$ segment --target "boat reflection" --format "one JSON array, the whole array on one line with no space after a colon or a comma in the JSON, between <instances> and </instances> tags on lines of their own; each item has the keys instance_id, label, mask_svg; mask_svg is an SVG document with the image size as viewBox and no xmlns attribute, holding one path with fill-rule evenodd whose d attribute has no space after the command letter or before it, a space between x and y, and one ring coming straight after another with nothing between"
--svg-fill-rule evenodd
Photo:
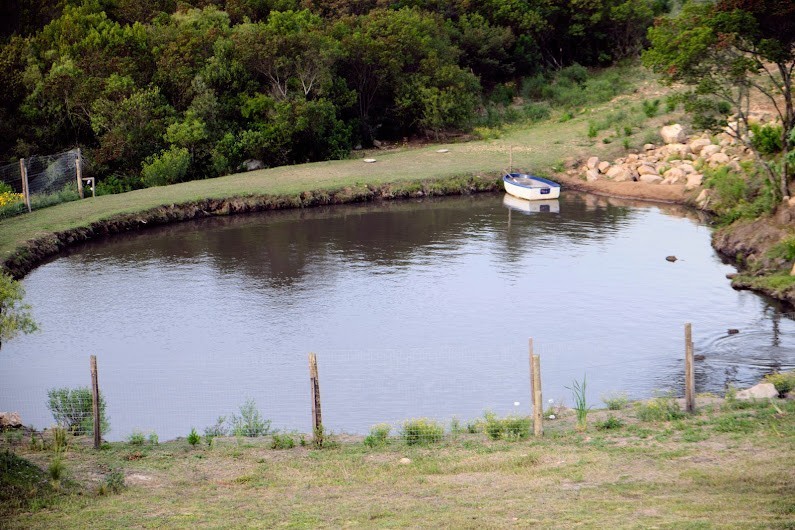
<instances>
[{"instance_id":1,"label":"boat reflection","mask_svg":"<svg viewBox=\"0 0 795 530\"><path fill-rule=\"evenodd\" d=\"M527 200L516 197L509 194L505 194L503 200L503 205L511 210L515 210L525 214L540 213L560 213L559 200L555 199L545 200Z\"/></svg>"}]
</instances>

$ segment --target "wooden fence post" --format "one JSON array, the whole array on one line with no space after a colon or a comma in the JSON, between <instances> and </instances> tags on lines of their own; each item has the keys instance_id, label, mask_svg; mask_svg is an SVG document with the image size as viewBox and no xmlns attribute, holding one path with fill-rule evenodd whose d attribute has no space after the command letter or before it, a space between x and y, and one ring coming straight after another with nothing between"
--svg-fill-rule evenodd
<instances>
[{"instance_id":1,"label":"wooden fence post","mask_svg":"<svg viewBox=\"0 0 795 530\"><path fill-rule=\"evenodd\" d=\"M319 387L319 379L316 355L313 353L309 353L309 362L312 404L312 422L314 442L317 447L322 446L323 440L322 415L321 410L321 403Z\"/></svg>"},{"instance_id":2,"label":"wooden fence post","mask_svg":"<svg viewBox=\"0 0 795 530\"><path fill-rule=\"evenodd\" d=\"M78 148L75 160L76 176L79 195L81 199L84 199L83 181L82 176L82 172L81 153L80 148Z\"/></svg>"},{"instance_id":3,"label":"wooden fence post","mask_svg":"<svg viewBox=\"0 0 795 530\"><path fill-rule=\"evenodd\" d=\"M30 199L28 176L27 170L24 158L20 158L20 173L22 184L23 199L26 205L29 213L32 211Z\"/></svg>"},{"instance_id":4,"label":"wooden fence post","mask_svg":"<svg viewBox=\"0 0 795 530\"><path fill-rule=\"evenodd\" d=\"M100 417L99 392L97 362L95 355L90 355L90 366L92 385L92 401L93 423L93 441L95 449L99 449L101 444L101 426Z\"/></svg>"},{"instance_id":5,"label":"wooden fence post","mask_svg":"<svg viewBox=\"0 0 795 530\"><path fill-rule=\"evenodd\" d=\"M529 345L530 368L531 382L531 388L533 407L533 417L534 435L538 437L543 435L543 403L541 387L540 368L540 359L539 355L534 354L533 343L533 339L529 338Z\"/></svg>"},{"instance_id":6,"label":"wooden fence post","mask_svg":"<svg viewBox=\"0 0 795 530\"><path fill-rule=\"evenodd\" d=\"M691 413L695 412L695 387L694 364L694 346L692 340L692 327L691 323L685 323L685 407L687 412Z\"/></svg>"}]
</instances>

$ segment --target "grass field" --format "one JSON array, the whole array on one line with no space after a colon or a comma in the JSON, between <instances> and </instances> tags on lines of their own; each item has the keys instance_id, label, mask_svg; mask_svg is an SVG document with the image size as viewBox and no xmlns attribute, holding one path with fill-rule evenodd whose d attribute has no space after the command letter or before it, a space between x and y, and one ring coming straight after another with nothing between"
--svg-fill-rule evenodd
<instances>
[{"instance_id":1,"label":"grass field","mask_svg":"<svg viewBox=\"0 0 795 530\"><path fill-rule=\"evenodd\" d=\"M5 528L230 528L253 527L306 528L503 528L795 528L795 485L791 471L795 456L795 401L725 403L704 399L697 414L666 421L640 421L642 405L616 411L593 411L587 432L575 431L572 411L546 424L547 435L541 439L527 438L517 441L491 440L481 433L448 435L437 444L410 446L396 437L376 449L351 439L324 450L298 446L287 450L272 449L267 438L228 438L192 447L183 439L157 445L118 442L97 452L72 439L65 455L64 477L56 484L44 473L26 483L26 495L12 503L1 497L0 517ZM26 439L16 441L13 451L46 470L57 455L50 449L31 450ZM116 495L106 488L112 469L127 485ZM615 418L610 429L603 429L610 414Z\"/></svg>"},{"instance_id":2,"label":"grass field","mask_svg":"<svg viewBox=\"0 0 795 530\"><path fill-rule=\"evenodd\" d=\"M133 213L156 207L203 199L255 195L296 195L303 191L342 189L349 186L422 181L472 175L498 175L509 166L509 151L513 153L513 167L548 175L566 159L595 155L605 158L619 155L625 150L618 142L604 143L588 136L589 122L600 121L610 123L610 116L641 116L639 99L656 95L662 90L642 69L629 70L639 92L620 97L610 103L579 111L561 121L562 112L557 112L548 120L534 124L514 125L504 128L499 139L427 146L419 148L402 148L358 153L363 157L374 157L377 163L363 163L362 158L280 167L161 187L149 188L116 195L107 195L81 201L65 203L0 221L0 263L4 262L21 244L51 233L84 226L120 214ZM636 130L632 145L641 145L645 142L641 131ZM648 122L649 131L654 131L663 118L659 117ZM449 149L448 153L437 153L438 149Z\"/></svg>"}]
</instances>

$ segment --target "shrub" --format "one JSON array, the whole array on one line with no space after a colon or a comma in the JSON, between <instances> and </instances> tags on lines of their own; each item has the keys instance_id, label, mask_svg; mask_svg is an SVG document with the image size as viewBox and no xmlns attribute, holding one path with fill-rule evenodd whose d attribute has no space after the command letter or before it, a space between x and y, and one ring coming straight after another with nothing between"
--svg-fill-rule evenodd
<instances>
[{"instance_id":1,"label":"shrub","mask_svg":"<svg viewBox=\"0 0 795 530\"><path fill-rule=\"evenodd\" d=\"M53 437L53 450L57 453L65 452L68 447L67 430L62 427L56 427L52 429Z\"/></svg>"},{"instance_id":2,"label":"shrub","mask_svg":"<svg viewBox=\"0 0 795 530\"><path fill-rule=\"evenodd\" d=\"M629 402L629 400L626 393L622 392L616 393L609 394L602 396L602 400L607 406L608 410L620 410L626 407Z\"/></svg>"},{"instance_id":3,"label":"shrub","mask_svg":"<svg viewBox=\"0 0 795 530\"><path fill-rule=\"evenodd\" d=\"M658 422L669 421L686 417L678 404L671 395L657 397L644 403L637 403L637 416L641 421L652 422Z\"/></svg>"},{"instance_id":4,"label":"shrub","mask_svg":"<svg viewBox=\"0 0 795 530\"><path fill-rule=\"evenodd\" d=\"M187 437L187 439L188 443L192 446L196 446L199 442L200 441L200 437L196 431L195 428L192 428L191 431Z\"/></svg>"},{"instance_id":5,"label":"shrub","mask_svg":"<svg viewBox=\"0 0 795 530\"><path fill-rule=\"evenodd\" d=\"M273 434L270 447L273 449L290 449L295 447L295 441L293 435L288 433L282 434Z\"/></svg>"},{"instance_id":6,"label":"shrub","mask_svg":"<svg viewBox=\"0 0 795 530\"><path fill-rule=\"evenodd\" d=\"M154 432L153 432L148 436L148 440L151 445L158 445L159 443L159 439L158 435Z\"/></svg>"},{"instance_id":7,"label":"shrub","mask_svg":"<svg viewBox=\"0 0 795 530\"><path fill-rule=\"evenodd\" d=\"M779 258L789 262L795 260L795 237L789 237L784 239L775 245L768 251L768 255L772 258Z\"/></svg>"},{"instance_id":8,"label":"shrub","mask_svg":"<svg viewBox=\"0 0 795 530\"><path fill-rule=\"evenodd\" d=\"M271 421L263 418L256 405L254 399L247 399L245 403L239 407L240 416L233 416L231 421L233 426L232 431L235 436L241 436L254 437L266 435L270 433L270 429Z\"/></svg>"},{"instance_id":9,"label":"shrub","mask_svg":"<svg viewBox=\"0 0 795 530\"><path fill-rule=\"evenodd\" d=\"M782 140L783 132L783 127L779 125L754 123L749 126L752 133L751 142L753 146L760 154L771 155L780 152L783 148Z\"/></svg>"},{"instance_id":10,"label":"shrub","mask_svg":"<svg viewBox=\"0 0 795 530\"><path fill-rule=\"evenodd\" d=\"M531 100L537 100L543 98L544 88L549 84L549 80L542 74L537 74L535 76L524 78L521 85L520 94L523 98Z\"/></svg>"},{"instance_id":11,"label":"shrub","mask_svg":"<svg viewBox=\"0 0 795 530\"><path fill-rule=\"evenodd\" d=\"M61 455L57 455L51 462L48 467L48 472L50 477L52 481L57 482L64 478L66 474L66 466Z\"/></svg>"},{"instance_id":12,"label":"shrub","mask_svg":"<svg viewBox=\"0 0 795 530\"><path fill-rule=\"evenodd\" d=\"M87 387L70 388L64 387L62 388L48 389L48 398L47 407L51 412L57 424L76 435L93 435L93 406L91 389ZM99 399L100 429L103 434L109 432L109 422L105 412L106 404L103 396L100 391Z\"/></svg>"},{"instance_id":13,"label":"shrub","mask_svg":"<svg viewBox=\"0 0 795 530\"><path fill-rule=\"evenodd\" d=\"M401 434L405 442L409 445L418 445L436 443L442 440L444 429L438 422L425 418L406 421L403 425Z\"/></svg>"},{"instance_id":14,"label":"shrub","mask_svg":"<svg viewBox=\"0 0 795 530\"><path fill-rule=\"evenodd\" d=\"M140 431L134 430L128 437L128 443L131 445L139 445L139 446L144 444L146 439L144 434Z\"/></svg>"},{"instance_id":15,"label":"shrub","mask_svg":"<svg viewBox=\"0 0 795 530\"><path fill-rule=\"evenodd\" d=\"M593 123L589 123L588 132L587 134L589 138L594 138L598 135L598 130L595 124Z\"/></svg>"},{"instance_id":16,"label":"shrub","mask_svg":"<svg viewBox=\"0 0 795 530\"><path fill-rule=\"evenodd\" d=\"M784 397L788 393L795 389L795 371L789 372L780 372L766 375L764 379L767 382L773 384L778 392L780 397Z\"/></svg>"},{"instance_id":17,"label":"shrub","mask_svg":"<svg viewBox=\"0 0 795 530\"><path fill-rule=\"evenodd\" d=\"M215 437L222 437L228 435L228 428L226 425L226 417L220 415L213 426L209 426L204 429L204 434L206 438L211 439Z\"/></svg>"},{"instance_id":18,"label":"shrub","mask_svg":"<svg viewBox=\"0 0 795 530\"><path fill-rule=\"evenodd\" d=\"M100 485L99 494L103 495L107 493L119 494L126 486L124 472L118 469L112 469L108 475L105 478L104 482Z\"/></svg>"},{"instance_id":19,"label":"shrub","mask_svg":"<svg viewBox=\"0 0 795 530\"><path fill-rule=\"evenodd\" d=\"M544 120L550 117L550 108L548 104L544 103L531 103L523 106L522 110L526 119L532 122Z\"/></svg>"},{"instance_id":20,"label":"shrub","mask_svg":"<svg viewBox=\"0 0 795 530\"><path fill-rule=\"evenodd\" d=\"M188 149L184 147L180 148L173 146L170 149L163 151L158 155L149 157L142 163L141 178L143 185L147 187L167 185L181 182L186 177L190 163L190 155Z\"/></svg>"},{"instance_id":21,"label":"shrub","mask_svg":"<svg viewBox=\"0 0 795 530\"><path fill-rule=\"evenodd\" d=\"M502 438L516 440L523 439L529 436L530 432L531 422L530 418L525 417L511 416L504 418L499 418L493 413L487 411L484 416L483 430L490 439L497 440Z\"/></svg>"},{"instance_id":22,"label":"shrub","mask_svg":"<svg viewBox=\"0 0 795 530\"><path fill-rule=\"evenodd\" d=\"M647 118L651 118L655 117L659 111L660 103L660 99L656 99L651 101L647 100L643 100L642 105L643 111Z\"/></svg>"},{"instance_id":23,"label":"shrub","mask_svg":"<svg viewBox=\"0 0 795 530\"><path fill-rule=\"evenodd\" d=\"M386 446L389 442L388 438L391 431L391 425L382 423L371 427L369 434L364 438L364 444L369 447Z\"/></svg>"},{"instance_id":24,"label":"shrub","mask_svg":"<svg viewBox=\"0 0 795 530\"><path fill-rule=\"evenodd\" d=\"M607 419L601 422L597 422L595 425L598 430L606 430L619 429L623 427L624 423L621 419L617 418L610 414Z\"/></svg>"}]
</instances>

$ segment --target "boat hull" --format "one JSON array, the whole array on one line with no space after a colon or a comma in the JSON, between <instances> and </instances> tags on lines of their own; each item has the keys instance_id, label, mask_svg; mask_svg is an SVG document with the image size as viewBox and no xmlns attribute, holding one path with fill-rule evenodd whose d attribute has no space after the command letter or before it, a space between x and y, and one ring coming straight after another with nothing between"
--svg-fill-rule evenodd
<instances>
[{"instance_id":1,"label":"boat hull","mask_svg":"<svg viewBox=\"0 0 795 530\"><path fill-rule=\"evenodd\" d=\"M504 187L506 192L516 197L527 200L546 200L557 199L560 195L561 188L559 184L544 178L524 174L513 173L503 176Z\"/></svg>"}]
</instances>

